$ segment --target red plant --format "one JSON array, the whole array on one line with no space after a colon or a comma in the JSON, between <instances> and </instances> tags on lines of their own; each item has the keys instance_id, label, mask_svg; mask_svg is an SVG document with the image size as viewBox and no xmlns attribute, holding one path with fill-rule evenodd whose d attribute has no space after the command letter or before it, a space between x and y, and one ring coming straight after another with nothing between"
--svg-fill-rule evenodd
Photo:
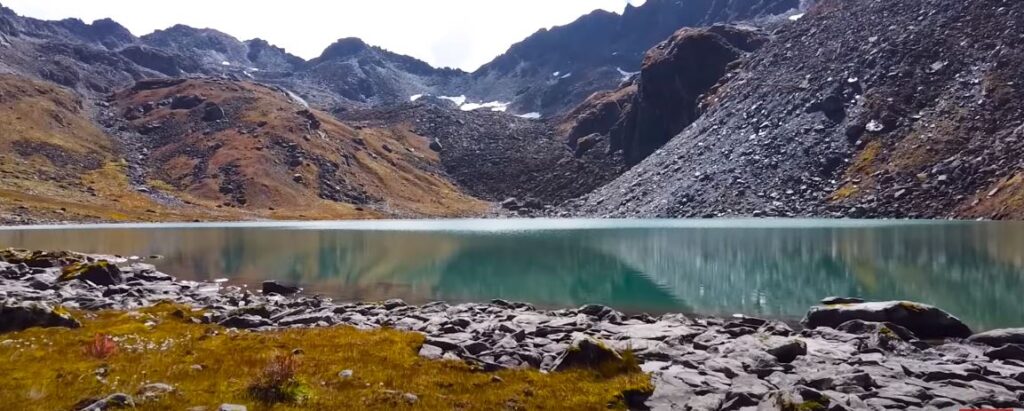
<instances>
[{"instance_id":1,"label":"red plant","mask_svg":"<svg viewBox=\"0 0 1024 411\"><path fill-rule=\"evenodd\" d=\"M107 335L101 334L94 335L93 341L87 344L84 350L87 356L97 359L104 360L116 354L119 350L117 342Z\"/></svg>"},{"instance_id":2,"label":"red plant","mask_svg":"<svg viewBox=\"0 0 1024 411\"><path fill-rule=\"evenodd\" d=\"M264 386L280 386L294 378L299 367L299 360L296 356L288 354L278 355L271 359L268 363L260 376Z\"/></svg>"}]
</instances>

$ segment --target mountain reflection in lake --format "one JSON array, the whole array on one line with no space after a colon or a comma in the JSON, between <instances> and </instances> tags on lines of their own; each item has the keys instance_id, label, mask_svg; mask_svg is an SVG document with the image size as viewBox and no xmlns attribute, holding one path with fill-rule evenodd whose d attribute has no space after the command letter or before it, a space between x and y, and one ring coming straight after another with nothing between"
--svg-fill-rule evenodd
<instances>
[{"instance_id":1,"label":"mountain reflection in lake","mask_svg":"<svg viewBox=\"0 0 1024 411\"><path fill-rule=\"evenodd\" d=\"M795 220L635 221L583 220L454 220L434 221L315 223L265 223L75 227L0 230L0 246L145 256L159 253L158 268L181 278L208 280L223 278L252 287L269 278L300 284L308 291L346 300L379 300L398 297L415 303L437 300L454 302L502 299L530 302L542 307L565 307L591 303L606 304L627 312L658 312L675 311L708 314L742 313L796 319L820 298L831 295L858 296L870 299L908 299L938 305L980 329L1024 324L1024 223L904 223Z\"/></svg>"}]
</instances>

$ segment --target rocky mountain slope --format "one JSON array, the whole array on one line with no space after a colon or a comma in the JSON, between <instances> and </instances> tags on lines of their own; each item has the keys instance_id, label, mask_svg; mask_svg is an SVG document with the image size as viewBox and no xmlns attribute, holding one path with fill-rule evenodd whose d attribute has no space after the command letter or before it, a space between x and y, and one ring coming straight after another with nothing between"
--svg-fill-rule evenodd
<instances>
[{"instance_id":1,"label":"rocky mountain slope","mask_svg":"<svg viewBox=\"0 0 1024 411\"><path fill-rule=\"evenodd\" d=\"M707 26L717 23L733 22L778 15L799 8L800 0L649 0L639 7L628 5L622 15L599 10L582 17L570 24L541 31L514 45L505 53L473 73L467 96L512 102L511 108L518 113L536 112L548 117L564 112L596 92L615 88L640 68L644 55L650 48L681 28Z\"/></svg>"},{"instance_id":2,"label":"rocky mountain slope","mask_svg":"<svg viewBox=\"0 0 1024 411\"><path fill-rule=\"evenodd\" d=\"M102 124L119 130L120 135L138 152L138 182L150 190L169 191L185 201L216 207L228 207L281 216L288 213L308 218L391 216L452 216L478 214L487 206L451 185L440 170L438 155L429 149L430 141L414 134L393 129L351 128L325 113L310 108L281 89L250 82L227 80L181 80L146 80L111 97L111 109L104 114Z\"/></svg>"},{"instance_id":3,"label":"rocky mountain slope","mask_svg":"<svg viewBox=\"0 0 1024 411\"><path fill-rule=\"evenodd\" d=\"M0 223L25 223L43 221L136 221L253 218L233 213L183 204L171 208L156 199L136 191L128 177L128 165L123 159L120 143L94 123L92 116L93 107L73 93L51 84L12 75L0 75L0 192Z\"/></svg>"},{"instance_id":4,"label":"rocky mountain slope","mask_svg":"<svg viewBox=\"0 0 1024 411\"><path fill-rule=\"evenodd\" d=\"M556 135L551 127L544 122L520 118L497 112L463 112L446 99L423 99L395 107L350 111L339 116L350 124L381 127L395 127L433 140L447 174L474 196L496 202L511 200L502 204L507 208L528 213L580 196L612 180L621 172L620 161L613 156L599 150L577 157Z\"/></svg>"},{"instance_id":5,"label":"rocky mountain slope","mask_svg":"<svg viewBox=\"0 0 1024 411\"><path fill-rule=\"evenodd\" d=\"M567 142L578 152L585 152L600 144L613 152L621 152L628 166L638 163L697 119L699 115L698 105L702 96L727 81L735 65L748 53L760 48L767 40L766 34L752 27L717 25L709 28L684 28L650 50L645 58L639 75L621 85L618 89L596 93L557 121L559 130Z\"/></svg>"},{"instance_id":6,"label":"rocky mountain slope","mask_svg":"<svg viewBox=\"0 0 1024 411\"><path fill-rule=\"evenodd\" d=\"M610 184L566 207L586 215L691 217L737 215L798 216L1024 218L1024 133L1022 95L1024 48L1024 2L996 0L965 2L950 0L903 1L819 1L803 18L776 31L772 40L743 64L733 79L704 98L700 118L648 158Z\"/></svg>"},{"instance_id":7,"label":"rocky mountain slope","mask_svg":"<svg viewBox=\"0 0 1024 411\"><path fill-rule=\"evenodd\" d=\"M645 50L681 27L772 16L796 8L799 0L652 0L639 7L629 6L622 15L599 10L565 26L538 32L472 74L458 70L432 67L425 62L369 45L356 38L341 39L325 49L321 56L307 62L261 39L243 41L216 30L178 25L137 38L116 22L103 19L90 24L75 19L44 21L20 16L0 5L0 71L40 78L86 92L107 93L142 78L195 75L230 75L242 79L254 79L283 86L320 107L332 109L402 103L414 95L461 96L473 104L496 102L511 104L512 112L554 115L575 105L594 92L613 88L636 69Z\"/></svg>"}]
</instances>

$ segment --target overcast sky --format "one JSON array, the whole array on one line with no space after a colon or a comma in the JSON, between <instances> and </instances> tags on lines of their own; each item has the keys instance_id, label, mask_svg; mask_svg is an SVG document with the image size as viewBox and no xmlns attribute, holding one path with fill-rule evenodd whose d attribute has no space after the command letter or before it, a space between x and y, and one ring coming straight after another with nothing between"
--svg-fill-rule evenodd
<instances>
[{"instance_id":1,"label":"overcast sky","mask_svg":"<svg viewBox=\"0 0 1024 411\"><path fill-rule=\"evenodd\" d=\"M87 22L106 17L113 18L138 36L176 24L220 30L243 40L260 37L306 59L318 56L334 40L345 37L360 37L368 43L424 60L435 66L456 67L472 71L539 29L568 23L598 8L621 13L627 1L640 6L645 0L324 0L253 0L247 1L201 0L146 1L128 0L0 0L2 4L21 15L50 20L77 17Z\"/></svg>"}]
</instances>

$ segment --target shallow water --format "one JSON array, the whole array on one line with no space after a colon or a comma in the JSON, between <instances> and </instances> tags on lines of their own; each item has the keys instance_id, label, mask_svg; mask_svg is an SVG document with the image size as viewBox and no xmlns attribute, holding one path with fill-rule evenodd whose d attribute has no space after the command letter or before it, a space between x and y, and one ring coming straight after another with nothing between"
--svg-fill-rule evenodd
<instances>
[{"instance_id":1,"label":"shallow water","mask_svg":"<svg viewBox=\"0 0 1024 411\"><path fill-rule=\"evenodd\" d=\"M156 254L165 257L154 262L161 270L181 278L201 280L229 279L229 283L257 287L266 278L298 283L309 291L345 300L379 300L398 297L414 303L437 300L482 302L497 298L530 302L549 309L599 302L627 312L679 312L725 315L736 313L796 319L823 296L858 296L872 300L905 299L933 304L950 311L978 329L1024 325L1024 223L797 220L418 220L350 222L120 225L0 228L0 246L145 256Z\"/></svg>"}]
</instances>

